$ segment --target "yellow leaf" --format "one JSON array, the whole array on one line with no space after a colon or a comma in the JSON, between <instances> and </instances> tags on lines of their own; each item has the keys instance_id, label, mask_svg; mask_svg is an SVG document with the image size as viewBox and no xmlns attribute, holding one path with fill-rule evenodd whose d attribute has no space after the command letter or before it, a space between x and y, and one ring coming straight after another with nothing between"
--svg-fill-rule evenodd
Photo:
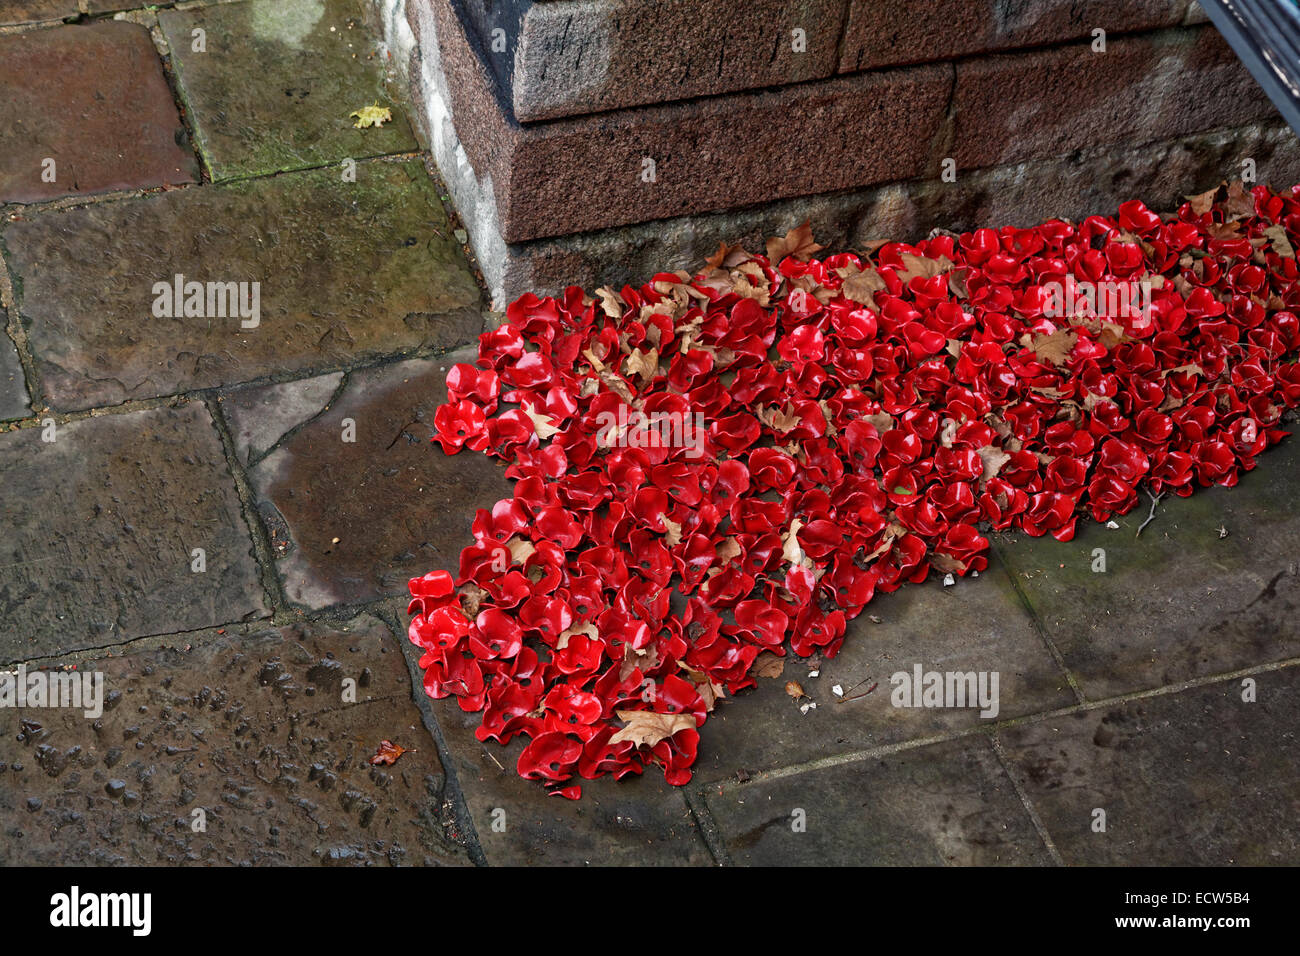
<instances>
[{"instance_id":1,"label":"yellow leaf","mask_svg":"<svg viewBox=\"0 0 1300 956\"><path fill-rule=\"evenodd\" d=\"M384 123L392 120L392 114L390 109L386 107L380 107L377 102L373 105L364 107L349 114L349 119L356 116L357 120L354 124L354 128L381 127Z\"/></svg>"}]
</instances>

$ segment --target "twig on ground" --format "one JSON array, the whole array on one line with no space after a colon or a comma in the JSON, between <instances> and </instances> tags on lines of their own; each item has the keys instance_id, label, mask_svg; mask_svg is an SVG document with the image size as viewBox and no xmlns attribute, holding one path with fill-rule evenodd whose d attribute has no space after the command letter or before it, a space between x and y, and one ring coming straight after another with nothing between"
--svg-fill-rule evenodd
<instances>
[{"instance_id":1,"label":"twig on ground","mask_svg":"<svg viewBox=\"0 0 1300 956\"><path fill-rule=\"evenodd\" d=\"M1149 489L1144 489L1151 500L1151 507L1149 515L1145 521L1140 525L1134 537L1140 537L1143 529L1154 519L1157 505L1164 495L1164 491L1157 495L1152 495Z\"/></svg>"}]
</instances>

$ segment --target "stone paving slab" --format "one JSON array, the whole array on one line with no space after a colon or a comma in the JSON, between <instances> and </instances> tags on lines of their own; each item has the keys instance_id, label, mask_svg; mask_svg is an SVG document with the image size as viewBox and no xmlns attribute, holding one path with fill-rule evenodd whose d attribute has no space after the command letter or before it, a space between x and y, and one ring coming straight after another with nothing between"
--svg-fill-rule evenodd
<instances>
[{"instance_id":1,"label":"stone paving slab","mask_svg":"<svg viewBox=\"0 0 1300 956\"><path fill-rule=\"evenodd\" d=\"M0 434L0 528L0 664L121 643L131 639L260 618L268 614L249 535L219 439L206 409L198 403L85 419L49 427L32 427ZM202 574L194 571L196 547L204 550Z\"/></svg>"},{"instance_id":2,"label":"stone paving slab","mask_svg":"<svg viewBox=\"0 0 1300 956\"><path fill-rule=\"evenodd\" d=\"M792 765L1074 705L1077 701L996 558L986 572L945 589L935 580L874 598L864 614L850 622L843 649L832 659L787 657L782 676L774 679L759 678L759 686L719 705L701 730L699 778L715 780ZM927 672L998 672L998 713L985 720L976 709L893 707L891 676L900 671L910 675L917 663ZM791 679L801 685L807 697L796 702L785 689ZM804 714L800 705L812 701L818 706ZM843 699L833 692L835 685L843 689Z\"/></svg>"},{"instance_id":3,"label":"stone paving slab","mask_svg":"<svg viewBox=\"0 0 1300 956\"><path fill-rule=\"evenodd\" d=\"M0 332L0 420L12 420L27 417L30 405L24 375L16 348L8 336ZM5 310L0 307L0 331L4 328L7 320Z\"/></svg>"},{"instance_id":4,"label":"stone paving slab","mask_svg":"<svg viewBox=\"0 0 1300 956\"><path fill-rule=\"evenodd\" d=\"M668 786L657 768L648 768L643 776L616 781L611 777L572 781L582 785L582 798L576 802L548 794L539 782L522 779L516 771L517 758L526 741L519 737L505 748L493 742L481 743L474 735L480 715L463 713L453 700L431 701L443 739L488 864L518 866L712 866L714 861L698 829L681 788ZM403 637L402 644L416 675L420 650Z\"/></svg>"},{"instance_id":5,"label":"stone paving slab","mask_svg":"<svg viewBox=\"0 0 1300 956\"><path fill-rule=\"evenodd\" d=\"M302 408L310 421L249 470L249 477L268 528L289 601L314 608L406 595L408 579L437 568L457 570L460 550L473 542L469 527L477 508L487 508L513 494L502 465L474 451L449 456L431 442L434 412L446 399L446 372L454 362L474 362L478 352L473 347L438 358L413 360L350 373L345 387L326 412L319 403L332 383L313 380L297 384L297 397L278 403ZM224 395L222 402L235 434L254 433L267 417L264 389L249 389Z\"/></svg>"},{"instance_id":6,"label":"stone paving slab","mask_svg":"<svg viewBox=\"0 0 1300 956\"><path fill-rule=\"evenodd\" d=\"M269 628L247 636L211 635L192 648L180 637L174 647L140 651L79 667L103 671L106 702L101 718L88 720L80 709L0 709L0 864L179 865L464 864L468 858L440 822L445 779L435 748L413 701L404 660L385 624L362 615L347 623ZM367 763L383 738L410 749L390 767L374 767ZM355 703L343 701L344 679L355 680ZM206 830L194 832L195 810L204 811Z\"/></svg>"},{"instance_id":7,"label":"stone paving slab","mask_svg":"<svg viewBox=\"0 0 1300 956\"><path fill-rule=\"evenodd\" d=\"M1293 666L1254 675L1256 703L1243 702L1243 682L1238 679L1024 725L999 732L1009 763L1065 862L1076 865L1140 864L1150 866L1228 865L1296 865L1300 857L1300 670ZM1105 832L1093 832L1094 810L1105 810Z\"/></svg>"},{"instance_id":8,"label":"stone paving slab","mask_svg":"<svg viewBox=\"0 0 1300 956\"><path fill-rule=\"evenodd\" d=\"M33 202L66 196L195 182L199 171L148 30L133 23L105 21L0 37L0 201Z\"/></svg>"},{"instance_id":9,"label":"stone paving slab","mask_svg":"<svg viewBox=\"0 0 1300 956\"><path fill-rule=\"evenodd\" d=\"M481 331L480 292L455 241L431 179L419 161L359 164L356 183L341 182L340 170L324 170L194 189L44 214L11 225L0 235L19 288L19 306L47 400L56 409L72 410L260 379L279 373L321 371L413 349L448 348L471 341ZM177 274L187 283L245 283L242 315L217 298L176 296L204 315L157 317L173 297L155 290L155 284L174 285ZM253 282L258 283L259 314L252 311Z\"/></svg>"},{"instance_id":10,"label":"stone paving slab","mask_svg":"<svg viewBox=\"0 0 1300 956\"><path fill-rule=\"evenodd\" d=\"M1046 865L1051 860L1010 780L984 735L975 736L801 773L704 790L705 799L733 864L780 866L947 865Z\"/></svg>"},{"instance_id":11,"label":"stone paving slab","mask_svg":"<svg viewBox=\"0 0 1300 956\"><path fill-rule=\"evenodd\" d=\"M218 398L227 417L239 459L246 467L263 458L294 429L302 426L324 411L344 379L343 372L272 385L231 390Z\"/></svg>"},{"instance_id":12,"label":"stone paving slab","mask_svg":"<svg viewBox=\"0 0 1300 956\"><path fill-rule=\"evenodd\" d=\"M1243 477L1237 487L1198 489L1189 499L1163 498L1154 519L1137 539L1134 534L1150 512L1149 498L1118 522L1118 531L1081 519L1076 539L1068 543L1022 535L998 538L997 547L1086 697L1094 700L1300 656L1300 627L1295 623L1300 604L1300 517L1294 504L1300 499L1300 429L1293 429L1293 436L1259 457L1257 468ZM1104 549L1106 573L1093 573L1094 549Z\"/></svg>"},{"instance_id":13,"label":"stone paving slab","mask_svg":"<svg viewBox=\"0 0 1300 956\"><path fill-rule=\"evenodd\" d=\"M18 25L58 19L77 15L78 10L77 0L0 0L0 25Z\"/></svg>"},{"instance_id":14,"label":"stone paving slab","mask_svg":"<svg viewBox=\"0 0 1300 956\"><path fill-rule=\"evenodd\" d=\"M364 157L418 150L406 115L386 96L376 44L367 30L359 0L254 0L250 2L159 12L159 22L167 37L178 82L205 163L215 181L315 166ZM375 103L391 108L394 119L380 127L356 129L348 113ZM194 30L204 30L204 50L195 51Z\"/></svg>"}]
</instances>

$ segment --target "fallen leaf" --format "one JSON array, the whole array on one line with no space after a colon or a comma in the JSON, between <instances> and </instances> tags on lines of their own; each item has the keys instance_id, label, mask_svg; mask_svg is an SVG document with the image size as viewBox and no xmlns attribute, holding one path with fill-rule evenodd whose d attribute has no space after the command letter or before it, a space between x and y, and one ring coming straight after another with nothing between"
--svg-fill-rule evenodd
<instances>
[{"instance_id":1,"label":"fallen leaf","mask_svg":"<svg viewBox=\"0 0 1300 956\"><path fill-rule=\"evenodd\" d=\"M806 220L803 224L788 232L784 238L772 238L768 240L766 246L769 261L775 266L789 255L801 261L806 261L815 253L825 248L813 240L810 222Z\"/></svg>"},{"instance_id":2,"label":"fallen leaf","mask_svg":"<svg viewBox=\"0 0 1300 956\"><path fill-rule=\"evenodd\" d=\"M779 433L784 434L800 424L801 419L789 411L780 411L774 406L764 408L760 407L758 415L761 422Z\"/></svg>"},{"instance_id":3,"label":"fallen leaf","mask_svg":"<svg viewBox=\"0 0 1300 956\"><path fill-rule=\"evenodd\" d=\"M1027 335L1021 337L1022 344L1031 349L1040 361L1049 362L1058 367L1064 367L1068 362L1070 353L1078 339L1078 334L1064 329L1060 329L1049 334L1038 334L1031 337Z\"/></svg>"},{"instance_id":4,"label":"fallen leaf","mask_svg":"<svg viewBox=\"0 0 1300 956\"><path fill-rule=\"evenodd\" d=\"M1283 226L1278 223L1263 230L1263 235L1269 239L1274 252L1280 256L1287 258L1295 258L1295 253Z\"/></svg>"},{"instance_id":5,"label":"fallen leaf","mask_svg":"<svg viewBox=\"0 0 1300 956\"><path fill-rule=\"evenodd\" d=\"M619 720L624 721L627 725L612 736L607 743L611 746L624 741L631 741L636 746L652 746L682 730L696 728L697 724L695 718L689 714L667 714L641 710L635 711L619 710L615 712Z\"/></svg>"},{"instance_id":6,"label":"fallen leaf","mask_svg":"<svg viewBox=\"0 0 1300 956\"><path fill-rule=\"evenodd\" d=\"M743 554L743 549L734 537L729 536L722 540L715 548L715 554L719 565L724 566L733 559Z\"/></svg>"},{"instance_id":7,"label":"fallen leaf","mask_svg":"<svg viewBox=\"0 0 1300 956\"><path fill-rule=\"evenodd\" d=\"M403 753L408 752L406 748L396 745L385 739L380 742L377 752L369 760L370 765L391 766Z\"/></svg>"},{"instance_id":8,"label":"fallen leaf","mask_svg":"<svg viewBox=\"0 0 1300 956\"><path fill-rule=\"evenodd\" d=\"M905 284L915 277L930 278L944 273L952 269L955 264L945 256L941 256L937 259L926 258L909 253L900 253L904 268L896 271L897 276Z\"/></svg>"},{"instance_id":9,"label":"fallen leaf","mask_svg":"<svg viewBox=\"0 0 1300 956\"><path fill-rule=\"evenodd\" d=\"M732 269L753 257L739 245L729 245L725 243L720 243L718 250L704 261L711 269Z\"/></svg>"},{"instance_id":10,"label":"fallen leaf","mask_svg":"<svg viewBox=\"0 0 1300 956\"><path fill-rule=\"evenodd\" d=\"M594 640L599 640L599 633L594 623L590 622L576 624L562 631L557 639L556 650L564 650L568 645L571 637L578 635L584 635Z\"/></svg>"},{"instance_id":11,"label":"fallen leaf","mask_svg":"<svg viewBox=\"0 0 1300 956\"><path fill-rule=\"evenodd\" d=\"M659 354L657 349L652 348L648 353L637 349L629 354L624 363L624 372L630 377L635 375L640 377L642 386L646 384L657 375Z\"/></svg>"},{"instance_id":12,"label":"fallen leaf","mask_svg":"<svg viewBox=\"0 0 1300 956\"><path fill-rule=\"evenodd\" d=\"M877 307L875 301L874 292L886 290L887 285L882 276L875 269L867 269L845 276L841 289L843 295L851 301L861 304Z\"/></svg>"},{"instance_id":13,"label":"fallen leaf","mask_svg":"<svg viewBox=\"0 0 1300 956\"><path fill-rule=\"evenodd\" d=\"M756 678L779 678L783 672L785 659L769 651L763 651L756 658L749 671L749 675Z\"/></svg>"},{"instance_id":14,"label":"fallen leaf","mask_svg":"<svg viewBox=\"0 0 1300 956\"><path fill-rule=\"evenodd\" d=\"M356 117L357 121L353 124L354 128L381 127L384 123L392 120L392 114L390 109L386 107L380 107L377 102L373 105L364 107L349 114L349 118Z\"/></svg>"},{"instance_id":15,"label":"fallen leaf","mask_svg":"<svg viewBox=\"0 0 1300 956\"><path fill-rule=\"evenodd\" d=\"M608 287L602 287L595 290L601 301L601 306L607 316L616 320L622 317L624 309L624 304L622 300L614 290Z\"/></svg>"},{"instance_id":16,"label":"fallen leaf","mask_svg":"<svg viewBox=\"0 0 1300 956\"><path fill-rule=\"evenodd\" d=\"M562 430L553 424L550 416L543 413L539 413L525 405L520 407L533 424L535 432L539 440L547 440Z\"/></svg>"},{"instance_id":17,"label":"fallen leaf","mask_svg":"<svg viewBox=\"0 0 1300 956\"><path fill-rule=\"evenodd\" d=\"M523 564L536 550L532 542L526 539L513 536L506 541L506 546L510 552L513 563Z\"/></svg>"},{"instance_id":18,"label":"fallen leaf","mask_svg":"<svg viewBox=\"0 0 1300 956\"><path fill-rule=\"evenodd\" d=\"M785 685L785 691L791 698L798 699L806 696L803 687L796 681L790 680Z\"/></svg>"},{"instance_id":19,"label":"fallen leaf","mask_svg":"<svg viewBox=\"0 0 1300 956\"><path fill-rule=\"evenodd\" d=\"M666 515L661 515L661 519L665 525L666 531L664 541L664 545L670 548L675 546L680 543L682 539L681 530L681 524L672 520Z\"/></svg>"},{"instance_id":20,"label":"fallen leaf","mask_svg":"<svg viewBox=\"0 0 1300 956\"><path fill-rule=\"evenodd\" d=\"M793 565L801 565L804 559L804 554L798 541L797 534L799 530L804 524L800 518L794 517L788 530L783 535L783 552L782 559Z\"/></svg>"},{"instance_id":21,"label":"fallen leaf","mask_svg":"<svg viewBox=\"0 0 1300 956\"><path fill-rule=\"evenodd\" d=\"M954 557L942 552L933 552L929 557L929 563L935 570L941 573L963 573L966 569L966 565Z\"/></svg>"},{"instance_id":22,"label":"fallen leaf","mask_svg":"<svg viewBox=\"0 0 1300 956\"><path fill-rule=\"evenodd\" d=\"M1251 217L1255 215L1255 201L1250 192L1245 189L1241 181L1235 181L1229 184L1226 197L1223 203L1223 209L1228 222Z\"/></svg>"},{"instance_id":23,"label":"fallen leaf","mask_svg":"<svg viewBox=\"0 0 1300 956\"><path fill-rule=\"evenodd\" d=\"M679 663L679 667L686 673L689 680L695 686L703 701L708 712L713 712L717 701L725 698L725 688L720 684L714 681L703 672L694 669L684 664Z\"/></svg>"},{"instance_id":24,"label":"fallen leaf","mask_svg":"<svg viewBox=\"0 0 1300 956\"><path fill-rule=\"evenodd\" d=\"M1189 203L1191 210L1195 215L1200 216L1210 211L1221 186L1217 186L1201 194L1185 196Z\"/></svg>"},{"instance_id":25,"label":"fallen leaf","mask_svg":"<svg viewBox=\"0 0 1300 956\"><path fill-rule=\"evenodd\" d=\"M984 467L981 483L985 483L998 474L1001 469L1012 457L1001 449L994 446L985 446L977 450Z\"/></svg>"}]
</instances>

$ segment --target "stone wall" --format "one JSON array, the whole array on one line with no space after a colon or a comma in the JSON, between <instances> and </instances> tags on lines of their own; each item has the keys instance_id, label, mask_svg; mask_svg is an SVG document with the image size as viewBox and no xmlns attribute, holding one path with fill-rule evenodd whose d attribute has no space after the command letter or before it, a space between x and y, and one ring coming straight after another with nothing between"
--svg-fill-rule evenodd
<instances>
[{"instance_id":1,"label":"stone wall","mask_svg":"<svg viewBox=\"0 0 1300 956\"><path fill-rule=\"evenodd\" d=\"M394 65L412 91L422 135L437 158L497 305L525 291L642 281L659 270L694 266L722 240L755 242L810 218L819 241L843 249L872 238L917 239L933 228L965 229L1107 212L1134 195L1169 209L1183 196L1241 174L1243 160L1253 159L1257 178L1282 188L1300 180L1300 145L1229 48L1190 0L540 0L375 0Z\"/></svg>"}]
</instances>

